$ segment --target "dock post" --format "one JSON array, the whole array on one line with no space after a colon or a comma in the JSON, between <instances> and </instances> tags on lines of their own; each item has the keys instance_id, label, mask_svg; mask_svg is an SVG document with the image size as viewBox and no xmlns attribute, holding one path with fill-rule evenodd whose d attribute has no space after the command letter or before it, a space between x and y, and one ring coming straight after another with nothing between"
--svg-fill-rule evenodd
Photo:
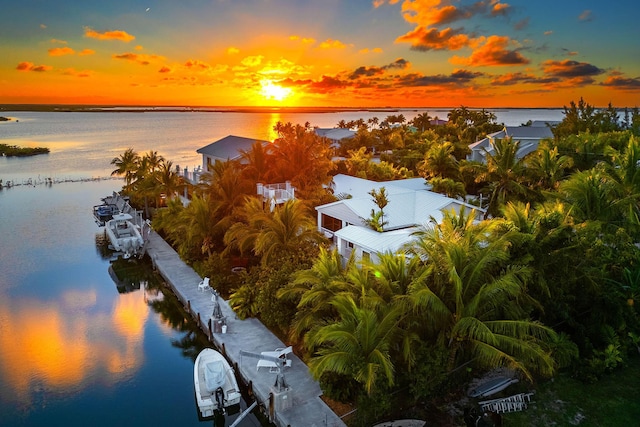
<instances>
[{"instance_id":1,"label":"dock post","mask_svg":"<svg viewBox=\"0 0 640 427\"><path fill-rule=\"evenodd\" d=\"M273 422L275 418L274 409L274 398L273 393L269 393L269 410L268 408L269 416L269 421L272 422Z\"/></svg>"}]
</instances>

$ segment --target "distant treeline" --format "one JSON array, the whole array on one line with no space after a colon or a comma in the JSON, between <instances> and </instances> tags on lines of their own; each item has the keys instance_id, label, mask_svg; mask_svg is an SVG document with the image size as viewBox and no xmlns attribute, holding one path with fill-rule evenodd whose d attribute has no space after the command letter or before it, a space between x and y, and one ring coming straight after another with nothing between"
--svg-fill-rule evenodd
<instances>
[{"instance_id":1,"label":"distant treeline","mask_svg":"<svg viewBox=\"0 0 640 427\"><path fill-rule=\"evenodd\" d=\"M18 157L31 156L41 154L47 154L50 152L49 148L43 147L36 147L32 148L28 147L19 147L14 145L0 144L0 155L11 157L12 156L20 156Z\"/></svg>"}]
</instances>

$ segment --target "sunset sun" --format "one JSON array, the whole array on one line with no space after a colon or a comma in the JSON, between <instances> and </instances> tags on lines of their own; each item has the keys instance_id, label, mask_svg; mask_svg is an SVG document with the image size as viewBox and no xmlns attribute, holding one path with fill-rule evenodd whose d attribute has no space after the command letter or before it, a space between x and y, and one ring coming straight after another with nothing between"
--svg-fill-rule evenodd
<instances>
[{"instance_id":1,"label":"sunset sun","mask_svg":"<svg viewBox=\"0 0 640 427\"><path fill-rule=\"evenodd\" d=\"M290 95L291 95L292 91L290 88L285 88L279 85L275 84L271 80L266 80L262 82L262 86L261 93L264 98L268 100L282 101Z\"/></svg>"}]
</instances>

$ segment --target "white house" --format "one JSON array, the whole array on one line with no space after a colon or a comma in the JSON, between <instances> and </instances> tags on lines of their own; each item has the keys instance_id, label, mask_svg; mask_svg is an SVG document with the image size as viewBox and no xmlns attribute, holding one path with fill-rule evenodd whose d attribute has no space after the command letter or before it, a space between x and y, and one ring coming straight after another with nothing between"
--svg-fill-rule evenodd
<instances>
[{"instance_id":1,"label":"white house","mask_svg":"<svg viewBox=\"0 0 640 427\"><path fill-rule=\"evenodd\" d=\"M218 159L223 162L230 160L238 160L241 156L241 151L250 151L254 143L258 142L265 146L266 146L271 142L257 139L236 136L232 135L229 135L223 138L205 146L197 150L197 153L202 154L202 163L204 171L208 172Z\"/></svg>"},{"instance_id":2,"label":"white house","mask_svg":"<svg viewBox=\"0 0 640 427\"><path fill-rule=\"evenodd\" d=\"M267 141L230 135L197 150L197 153L202 154L202 163L204 172L210 171L216 160L223 162L231 160L239 160L242 155L241 151L249 152L257 141L264 147L271 143ZM257 183L256 193L261 196L265 202L270 203L272 206L284 203L286 200L295 198L295 189L289 181L284 183L271 184ZM188 172L185 169L185 177ZM198 182L194 178L192 182Z\"/></svg>"},{"instance_id":3,"label":"white house","mask_svg":"<svg viewBox=\"0 0 640 427\"><path fill-rule=\"evenodd\" d=\"M536 150L541 140L548 138L553 138L553 134L549 126L544 125L540 125L540 122L535 122L530 126L506 126L501 130L488 135L484 138L469 145L471 152L467 157L467 160L476 161L486 163L486 152L493 153L495 140L511 137L513 141L520 141L519 149L515 156L522 158L528 154Z\"/></svg>"},{"instance_id":4,"label":"white house","mask_svg":"<svg viewBox=\"0 0 640 427\"><path fill-rule=\"evenodd\" d=\"M370 259L376 263L379 254L401 250L405 244L413 239L412 233L418 230L420 226L428 225L433 217L438 223L443 218L443 212L451 210L458 212L463 208L468 210L477 209L479 219L482 212L470 204L429 191L429 187L423 178L418 178L381 182L376 182L341 174L334 177L332 185L335 194L343 199L338 201L316 207L317 212L318 230L333 241L343 258L349 258L354 251L355 260ZM373 190L379 191L384 186L389 204L385 208L383 221L387 222L383 232L377 232L365 225L363 219L370 218L372 209L376 212L380 210L369 193Z\"/></svg>"}]
</instances>

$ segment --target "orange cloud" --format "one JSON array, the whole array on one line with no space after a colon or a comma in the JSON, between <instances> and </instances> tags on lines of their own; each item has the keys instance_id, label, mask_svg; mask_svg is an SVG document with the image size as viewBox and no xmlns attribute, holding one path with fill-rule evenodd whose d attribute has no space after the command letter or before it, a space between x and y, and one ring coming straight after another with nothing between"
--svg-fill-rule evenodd
<instances>
[{"instance_id":1,"label":"orange cloud","mask_svg":"<svg viewBox=\"0 0 640 427\"><path fill-rule=\"evenodd\" d=\"M547 75L558 80L558 82L565 86L583 86L591 84L595 82L594 77L603 73L605 71L594 65L588 63L569 60L556 61L552 60L548 60L543 63L543 72Z\"/></svg>"},{"instance_id":2,"label":"orange cloud","mask_svg":"<svg viewBox=\"0 0 640 427\"><path fill-rule=\"evenodd\" d=\"M44 72L53 69L53 67L51 66L43 65L39 65L37 66L30 62L22 62L17 65L16 69L20 71L25 71Z\"/></svg>"},{"instance_id":3,"label":"orange cloud","mask_svg":"<svg viewBox=\"0 0 640 427\"><path fill-rule=\"evenodd\" d=\"M418 51L441 50L458 50L469 45L471 39L465 34L461 34L461 30L456 30L449 28L440 31L437 29L427 29L424 27L419 27L404 35L397 38L395 42L408 42L412 44L411 48Z\"/></svg>"},{"instance_id":4,"label":"orange cloud","mask_svg":"<svg viewBox=\"0 0 640 427\"><path fill-rule=\"evenodd\" d=\"M374 8L377 8L387 3L391 5L393 5L399 2L401 0L373 0L373 4Z\"/></svg>"},{"instance_id":5,"label":"orange cloud","mask_svg":"<svg viewBox=\"0 0 640 427\"><path fill-rule=\"evenodd\" d=\"M493 6L491 10L491 14L492 16L505 15L509 12L511 7L509 4L502 3L496 2Z\"/></svg>"},{"instance_id":6,"label":"orange cloud","mask_svg":"<svg viewBox=\"0 0 640 427\"><path fill-rule=\"evenodd\" d=\"M618 72L612 72L602 83L603 86L617 90L640 91L640 77L633 78L629 78L625 77L622 73Z\"/></svg>"},{"instance_id":7,"label":"orange cloud","mask_svg":"<svg viewBox=\"0 0 640 427\"><path fill-rule=\"evenodd\" d=\"M259 55L255 56L249 56L245 58L241 61L241 64L246 67L255 67L261 64L261 63L265 56Z\"/></svg>"},{"instance_id":8,"label":"orange cloud","mask_svg":"<svg viewBox=\"0 0 640 427\"><path fill-rule=\"evenodd\" d=\"M556 61L552 60L548 60L543 63L543 68L545 73L554 76L568 78L590 76L595 76L603 73L603 70L593 65L588 63L569 60Z\"/></svg>"},{"instance_id":9,"label":"orange cloud","mask_svg":"<svg viewBox=\"0 0 640 427\"><path fill-rule=\"evenodd\" d=\"M91 72L89 71L77 71L73 68L69 68L64 71L64 75L68 75L82 78L91 77Z\"/></svg>"},{"instance_id":10,"label":"orange cloud","mask_svg":"<svg viewBox=\"0 0 640 427\"><path fill-rule=\"evenodd\" d=\"M369 48L365 48L361 49L357 52L364 54L371 53L381 53L384 51L380 48L378 47L370 49Z\"/></svg>"},{"instance_id":11,"label":"orange cloud","mask_svg":"<svg viewBox=\"0 0 640 427\"><path fill-rule=\"evenodd\" d=\"M311 44L315 43L316 40L313 38L306 38L295 35L293 35L289 37L290 40L295 41L299 41L303 43L304 44Z\"/></svg>"},{"instance_id":12,"label":"orange cloud","mask_svg":"<svg viewBox=\"0 0 640 427\"><path fill-rule=\"evenodd\" d=\"M211 68L212 67L208 64L204 62L197 60L189 60L184 64L187 68L192 69L207 70Z\"/></svg>"},{"instance_id":13,"label":"orange cloud","mask_svg":"<svg viewBox=\"0 0 640 427\"><path fill-rule=\"evenodd\" d=\"M227 50L227 54L232 55L240 53L240 50L238 48L234 47L229 47Z\"/></svg>"},{"instance_id":14,"label":"orange cloud","mask_svg":"<svg viewBox=\"0 0 640 427\"><path fill-rule=\"evenodd\" d=\"M78 55L81 56L91 55L95 54L95 51L91 49L83 49L82 51L78 52Z\"/></svg>"},{"instance_id":15,"label":"orange cloud","mask_svg":"<svg viewBox=\"0 0 640 427\"><path fill-rule=\"evenodd\" d=\"M343 49L347 47L347 45L340 41L338 40L328 39L321 43L319 47L322 49Z\"/></svg>"},{"instance_id":16,"label":"orange cloud","mask_svg":"<svg viewBox=\"0 0 640 427\"><path fill-rule=\"evenodd\" d=\"M511 42L510 37L493 35L487 38L482 37L478 39L474 40L474 44L482 44L478 48L474 50L470 57L466 58L455 56L450 59L450 63L461 64L475 66L490 66L513 65L524 65L530 63L529 59L525 58L515 49L509 51L508 46Z\"/></svg>"},{"instance_id":17,"label":"orange cloud","mask_svg":"<svg viewBox=\"0 0 640 427\"><path fill-rule=\"evenodd\" d=\"M136 62L142 65L148 65L152 62L156 60L163 60L164 58L160 56L156 55L137 54L130 52L120 54L115 54L111 56L115 59L120 59L127 60L132 62Z\"/></svg>"},{"instance_id":18,"label":"orange cloud","mask_svg":"<svg viewBox=\"0 0 640 427\"><path fill-rule=\"evenodd\" d=\"M94 38L100 40L119 40L125 42L129 42L135 39L135 36L129 34L125 31L119 30L108 31L101 33L94 30L89 27L84 27L85 34L84 32L85 37Z\"/></svg>"},{"instance_id":19,"label":"orange cloud","mask_svg":"<svg viewBox=\"0 0 640 427\"><path fill-rule=\"evenodd\" d=\"M515 73L506 73L506 74L494 77L491 82L491 85L498 86L509 86L523 84L548 84L557 82L557 79L552 77L542 78L536 76L530 73L525 73L517 72Z\"/></svg>"},{"instance_id":20,"label":"orange cloud","mask_svg":"<svg viewBox=\"0 0 640 427\"><path fill-rule=\"evenodd\" d=\"M75 52L72 48L68 47L58 47L56 48L52 48L48 49L48 52L49 56L58 56L71 55L75 53Z\"/></svg>"},{"instance_id":21,"label":"orange cloud","mask_svg":"<svg viewBox=\"0 0 640 427\"><path fill-rule=\"evenodd\" d=\"M164 66L157 72L162 73L170 73L171 71L172 70L168 67Z\"/></svg>"},{"instance_id":22,"label":"orange cloud","mask_svg":"<svg viewBox=\"0 0 640 427\"><path fill-rule=\"evenodd\" d=\"M67 41L56 39L51 39L50 42L52 43L65 44L66 46L67 42Z\"/></svg>"}]
</instances>

